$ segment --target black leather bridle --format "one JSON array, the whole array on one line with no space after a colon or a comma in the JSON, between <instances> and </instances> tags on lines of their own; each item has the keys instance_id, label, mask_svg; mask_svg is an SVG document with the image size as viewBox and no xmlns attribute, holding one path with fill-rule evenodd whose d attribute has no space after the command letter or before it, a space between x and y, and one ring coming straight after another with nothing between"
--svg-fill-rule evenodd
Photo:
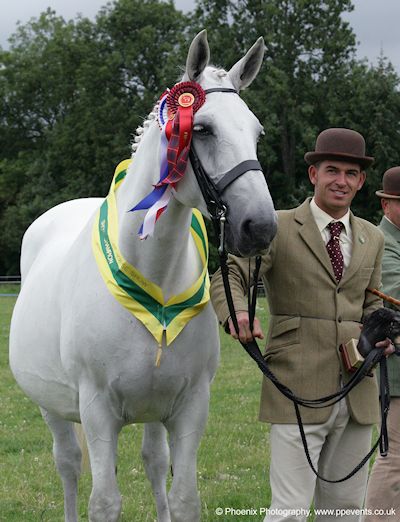
<instances>
[{"instance_id":1,"label":"black leather bridle","mask_svg":"<svg viewBox=\"0 0 400 522\"><path fill-rule=\"evenodd\" d=\"M256 363L262 372L276 387L283 395L293 402L302 441L308 463L317 477L325 482L334 483L339 483L349 479L361 469L369 459L379 445L381 455L386 456L389 449L387 427L387 417L389 409L390 398L386 359L381 349L373 348L366 356L362 364L345 385L336 393L317 399L307 399L296 396L288 387L281 383L269 368L267 363L262 354L254 337L249 343L240 342L244 349ZM363 378L370 375L371 371L379 362L380 366L380 391L381 425L380 436L369 452L355 468L343 478L336 480L327 479L321 476L315 468L311 460L305 434L299 406L310 408L321 408L331 406L343 399L351 390L361 382ZM229 268L227 262L228 255L225 245L225 228L227 209L221 197L222 193L228 186L242 175L251 170L263 170L258 160L245 160L227 172L223 174L216 184L205 171L192 143L189 155L191 164L213 224L218 248L219 260L226 297L231 319L236 332L239 338L239 330L229 282ZM250 330L253 331L256 303L257 285L261 259L258 255L251 285L249 280L249 316ZM214 92L225 92L238 94L235 89L223 88L213 88L205 90L206 94ZM253 290L251 296L250 286Z\"/></svg>"},{"instance_id":2,"label":"black leather bridle","mask_svg":"<svg viewBox=\"0 0 400 522\"><path fill-rule=\"evenodd\" d=\"M216 229L216 237L221 236L219 248L221 248L221 242L224 243L225 234L224 233L224 227L226 220L227 209L221 197L226 188L237 179L248 171L254 170L258 170L262 172L262 167L258 160L245 160L221 175L219 180L215 183L206 172L192 143L189 154L192 167L204 199L212 221ZM238 92L232 88L227 88L217 87L204 90L206 95L212 93L232 93L238 95Z\"/></svg>"}]
</instances>

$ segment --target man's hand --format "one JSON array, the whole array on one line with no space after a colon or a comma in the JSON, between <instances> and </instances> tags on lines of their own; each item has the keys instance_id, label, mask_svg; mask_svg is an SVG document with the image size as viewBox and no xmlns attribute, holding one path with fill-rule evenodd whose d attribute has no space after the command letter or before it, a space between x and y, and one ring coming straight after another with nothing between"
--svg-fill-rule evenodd
<instances>
[{"instance_id":1,"label":"man's hand","mask_svg":"<svg viewBox=\"0 0 400 522\"><path fill-rule=\"evenodd\" d=\"M389 338L386 338L385 340L378 342L374 345L378 348L380 348L384 350L384 353L387 357L395 352L395 348L392 342Z\"/></svg>"},{"instance_id":2,"label":"man's hand","mask_svg":"<svg viewBox=\"0 0 400 522\"><path fill-rule=\"evenodd\" d=\"M249 317L248 312L237 312L236 316L239 328L239 337L236 332L231 317L228 321L229 329L230 333L235 340L239 338L241 342L248 342L255 338L264 339L264 334L263 334L259 320L255 317L253 327L253 332L250 331Z\"/></svg>"}]
</instances>

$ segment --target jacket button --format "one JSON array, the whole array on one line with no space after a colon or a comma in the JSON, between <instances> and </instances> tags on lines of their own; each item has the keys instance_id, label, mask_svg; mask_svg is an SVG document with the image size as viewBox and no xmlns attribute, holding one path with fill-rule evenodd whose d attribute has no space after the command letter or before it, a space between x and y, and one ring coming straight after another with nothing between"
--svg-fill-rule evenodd
<instances>
[{"instance_id":1,"label":"jacket button","mask_svg":"<svg viewBox=\"0 0 400 522\"><path fill-rule=\"evenodd\" d=\"M341 288L337 288L337 293L340 293L341 292Z\"/></svg>"},{"instance_id":2,"label":"jacket button","mask_svg":"<svg viewBox=\"0 0 400 522\"><path fill-rule=\"evenodd\" d=\"M342 318L340 315L338 318L338 322L341 323L342 322Z\"/></svg>"}]
</instances>

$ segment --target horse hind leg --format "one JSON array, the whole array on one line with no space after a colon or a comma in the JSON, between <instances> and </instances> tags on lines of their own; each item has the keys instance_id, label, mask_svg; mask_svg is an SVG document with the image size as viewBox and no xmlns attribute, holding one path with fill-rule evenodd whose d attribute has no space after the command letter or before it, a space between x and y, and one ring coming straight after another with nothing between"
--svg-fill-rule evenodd
<instances>
[{"instance_id":1,"label":"horse hind leg","mask_svg":"<svg viewBox=\"0 0 400 522\"><path fill-rule=\"evenodd\" d=\"M145 469L148 478L151 484L156 503L158 522L171 522L166 487L166 481L169 468L169 448L167 440L167 432L162 423L158 422L145 424L142 445L142 456Z\"/></svg>"},{"instance_id":2,"label":"horse hind leg","mask_svg":"<svg viewBox=\"0 0 400 522\"><path fill-rule=\"evenodd\" d=\"M65 420L53 413L41 409L42 415L53 435L53 453L57 469L62 480L64 492L64 504L65 522L78 522L77 511L77 500L78 482L81 471L81 451L75 433L73 423Z\"/></svg>"}]
</instances>

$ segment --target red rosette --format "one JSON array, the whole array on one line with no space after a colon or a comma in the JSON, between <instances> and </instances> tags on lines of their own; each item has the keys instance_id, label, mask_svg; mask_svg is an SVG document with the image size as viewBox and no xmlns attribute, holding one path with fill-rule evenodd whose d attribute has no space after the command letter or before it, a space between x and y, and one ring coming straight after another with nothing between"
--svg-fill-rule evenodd
<instances>
[{"instance_id":1,"label":"red rosette","mask_svg":"<svg viewBox=\"0 0 400 522\"><path fill-rule=\"evenodd\" d=\"M191 81L177 83L170 91L167 98L167 105L170 112L175 115L179 108L180 107L192 107L193 114L204 104L206 96L204 90L198 83Z\"/></svg>"}]
</instances>

